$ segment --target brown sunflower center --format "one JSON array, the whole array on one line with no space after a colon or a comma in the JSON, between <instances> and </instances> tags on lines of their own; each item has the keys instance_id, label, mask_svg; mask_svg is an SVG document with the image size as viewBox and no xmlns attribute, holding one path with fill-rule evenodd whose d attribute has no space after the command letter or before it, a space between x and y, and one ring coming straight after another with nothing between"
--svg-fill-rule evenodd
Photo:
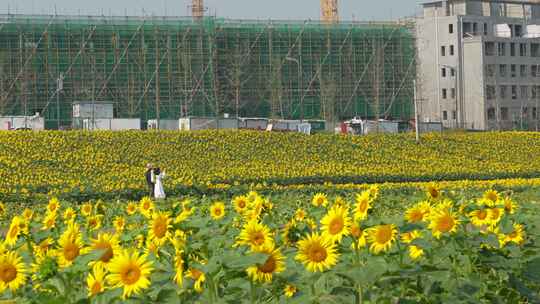
<instances>
[{"instance_id":1,"label":"brown sunflower center","mask_svg":"<svg viewBox=\"0 0 540 304\"><path fill-rule=\"evenodd\" d=\"M153 228L152 227L155 236L158 238L163 238L165 235L167 230L167 226L166 221L159 220L155 220L157 221L154 221Z\"/></svg>"},{"instance_id":2,"label":"brown sunflower center","mask_svg":"<svg viewBox=\"0 0 540 304\"><path fill-rule=\"evenodd\" d=\"M223 213L222 212L220 208L215 208L214 210L214 214L215 216L219 216Z\"/></svg>"},{"instance_id":3,"label":"brown sunflower center","mask_svg":"<svg viewBox=\"0 0 540 304\"><path fill-rule=\"evenodd\" d=\"M197 269L192 269L191 272L191 276L193 280L197 280L201 277L202 273L202 272Z\"/></svg>"},{"instance_id":4,"label":"brown sunflower center","mask_svg":"<svg viewBox=\"0 0 540 304\"><path fill-rule=\"evenodd\" d=\"M437 224L437 230L441 232L448 232L454 227L455 223L453 218L449 215L443 215L439 220Z\"/></svg>"},{"instance_id":5,"label":"brown sunflower center","mask_svg":"<svg viewBox=\"0 0 540 304\"><path fill-rule=\"evenodd\" d=\"M69 261L73 261L79 254L80 250L78 246L75 244L70 242L64 246L63 253L65 259Z\"/></svg>"},{"instance_id":6,"label":"brown sunflower center","mask_svg":"<svg viewBox=\"0 0 540 304\"><path fill-rule=\"evenodd\" d=\"M8 283L12 281L16 278L17 274L17 270L14 265L10 264L0 264L0 280L5 283Z\"/></svg>"},{"instance_id":7,"label":"brown sunflower center","mask_svg":"<svg viewBox=\"0 0 540 304\"><path fill-rule=\"evenodd\" d=\"M95 295L101 292L102 286L100 282L97 281L92 285L91 290L92 295Z\"/></svg>"},{"instance_id":8,"label":"brown sunflower center","mask_svg":"<svg viewBox=\"0 0 540 304\"><path fill-rule=\"evenodd\" d=\"M429 191L431 197L436 198L439 196L439 192L438 190L434 188L430 188Z\"/></svg>"},{"instance_id":9,"label":"brown sunflower center","mask_svg":"<svg viewBox=\"0 0 540 304\"><path fill-rule=\"evenodd\" d=\"M392 236L392 227L389 225L384 225L378 229L375 235L376 242L380 244L386 243L391 240Z\"/></svg>"},{"instance_id":10,"label":"brown sunflower center","mask_svg":"<svg viewBox=\"0 0 540 304\"><path fill-rule=\"evenodd\" d=\"M329 224L329 230L330 234L336 234L342 231L344 226L344 222L342 218L341 217L337 217L337 218L332 219L330 223Z\"/></svg>"},{"instance_id":11,"label":"brown sunflower center","mask_svg":"<svg viewBox=\"0 0 540 304\"><path fill-rule=\"evenodd\" d=\"M238 202L238 207L242 209L246 207L246 202L242 200Z\"/></svg>"},{"instance_id":12,"label":"brown sunflower center","mask_svg":"<svg viewBox=\"0 0 540 304\"><path fill-rule=\"evenodd\" d=\"M423 218L424 213L420 210L413 210L410 214L410 221L413 222L417 222L422 220Z\"/></svg>"},{"instance_id":13,"label":"brown sunflower center","mask_svg":"<svg viewBox=\"0 0 540 304\"><path fill-rule=\"evenodd\" d=\"M126 284L129 285L136 283L139 279L141 275L141 272L139 268L135 265L129 265L121 274L122 281Z\"/></svg>"},{"instance_id":14,"label":"brown sunflower center","mask_svg":"<svg viewBox=\"0 0 540 304\"><path fill-rule=\"evenodd\" d=\"M252 239L252 243L256 245L262 245L264 243L265 237L263 233L259 231L254 233L253 232Z\"/></svg>"},{"instance_id":15,"label":"brown sunflower center","mask_svg":"<svg viewBox=\"0 0 540 304\"><path fill-rule=\"evenodd\" d=\"M364 212L367 210L368 203L367 200L363 199L359 204L358 209L358 211L363 213Z\"/></svg>"},{"instance_id":16,"label":"brown sunflower center","mask_svg":"<svg viewBox=\"0 0 540 304\"><path fill-rule=\"evenodd\" d=\"M326 248L325 248L319 244L314 244L309 248L308 253L309 260L316 262L320 262L325 260L327 258L328 254Z\"/></svg>"},{"instance_id":17,"label":"brown sunflower center","mask_svg":"<svg viewBox=\"0 0 540 304\"><path fill-rule=\"evenodd\" d=\"M518 235L519 234L515 231L514 231L508 235L509 237L509 238L513 239L517 237Z\"/></svg>"},{"instance_id":18,"label":"brown sunflower center","mask_svg":"<svg viewBox=\"0 0 540 304\"><path fill-rule=\"evenodd\" d=\"M487 216L487 212L484 210L480 210L478 213L477 217L481 220L484 220Z\"/></svg>"},{"instance_id":19,"label":"brown sunflower center","mask_svg":"<svg viewBox=\"0 0 540 304\"><path fill-rule=\"evenodd\" d=\"M14 238L18 235L19 231L19 227L17 225L13 225L11 230L9 232L9 236L10 238Z\"/></svg>"},{"instance_id":20,"label":"brown sunflower center","mask_svg":"<svg viewBox=\"0 0 540 304\"><path fill-rule=\"evenodd\" d=\"M359 238L361 236L362 232L362 230L357 226L353 226L351 229L351 235L356 238Z\"/></svg>"},{"instance_id":21,"label":"brown sunflower center","mask_svg":"<svg viewBox=\"0 0 540 304\"><path fill-rule=\"evenodd\" d=\"M264 273L272 273L275 271L276 267L276 263L275 259L271 256L270 255L263 265L259 265L258 268L258 270Z\"/></svg>"}]
</instances>

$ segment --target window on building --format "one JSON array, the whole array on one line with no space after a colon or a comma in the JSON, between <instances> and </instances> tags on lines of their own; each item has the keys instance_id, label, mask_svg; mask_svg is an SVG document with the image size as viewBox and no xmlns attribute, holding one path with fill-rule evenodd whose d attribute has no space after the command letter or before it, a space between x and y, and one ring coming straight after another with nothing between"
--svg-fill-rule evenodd
<instances>
[{"instance_id":1,"label":"window on building","mask_svg":"<svg viewBox=\"0 0 540 304\"><path fill-rule=\"evenodd\" d=\"M527 107L523 107L522 109L522 113L521 113L523 118L526 119L528 119L528 109Z\"/></svg>"},{"instance_id":2,"label":"window on building","mask_svg":"<svg viewBox=\"0 0 540 304\"><path fill-rule=\"evenodd\" d=\"M442 97L443 99L447 99L447 89L442 89Z\"/></svg>"},{"instance_id":3,"label":"window on building","mask_svg":"<svg viewBox=\"0 0 540 304\"><path fill-rule=\"evenodd\" d=\"M520 88L521 94L521 98L524 99L528 98L528 86L521 86Z\"/></svg>"},{"instance_id":4,"label":"window on building","mask_svg":"<svg viewBox=\"0 0 540 304\"><path fill-rule=\"evenodd\" d=\"M520 77L526 77L527 75L527 66L525 65L520 65Z\"/></svg>"},{"instance_id":5,"label":"window on building","mask_svg":"<svg viewBox=\"0 0 540 304\"><path fill-rule=\"evenodd\" d=\"M531 89L531 97L532 99L536 99L538 94L537 95L538 91L537 93L537 88L536 86L532 86Z\"/></svg>"},{"instance_id":6,"label":"window on building","mask_svg":"<svg viewBox=\"0 0 540 304\"><path fill-rule=\"evenodd\" d=\"M538 108L534 107L532 109L532 117L533 119L537 119L537 109Z\"/></svg>"},{"instance_id":7,"label":"window on building","mask_svg":"<svg viewBox=\"0 0 540 304\"><path fill-rule=\"evenodd\" d=\"M487 85L486 88L486 98L489 100L493 100L495 98L496 90L495 86L491 85Z\"/></svg>"},{"instance_id":8,"label":"window on building","mask_svg":"<svg viewBox=\"0 0 540 304\"><path fill-rule=\"evenodd\" d=\"M493 77L495 76L495 72L496 66L493 64L489 64L485 66L485 72L488 78L489 77Z\"/></svg>"},{"instance_id":9,"label":"window on building","mask_svg":"<svg viewBox=\"0 0 540 304\"><path fill-rule=\"evenodd\" d=\"M491 107L489 108L488 108L487 112L488 120L495 120L496 113L495 112L495 108Z\"/></svg>"},{"instance_id":10,"label":"window on building","mask_svg":"<svg viewBox=\"0 0 540 304\"><path fill-rule=\"evenodd\" d=\"M525 43L520 43L520 56L523 57L527 56L527 44Z\"/></svg>"},{"instance_id":11,"label":"window on building","mask_svg":"<svg viewBox=\"0 0 540 304\"><path fill-rule=\"evenodd\" d=\"M495 43L493 42L485 42L484 45L484 51L486 56L494 56L495 54Z\"/></svg>"},{"instance_id":12,"label":"window on building","mask_svg":"<svg viewBox=\"0 0 540 304\"><path fill-rule=\"evenodd\" d=\"M522 26L523 25L518 25L517 23L514 27L515 37L521 37L523 35Z\"/></svg>"},{"instance_id":13,"label":"window on building","mask_svg":"<svg viewBox=\"0 0 540 304\"><path fill-rule=\"evenodd\" d=\"M501 64L500 66L499 64L499 76L502 77L506 77L507 75L507 66L505 64Z\"/></svg>"},{"instance_id":14,"label":"window on building","mask_svg":"<svg viewBox=\"0 0 540 304\"><path fill-rule=\"evenodd\" d=\"M451 88L451 98L454 99L456 98L456 90L455 88Z\"/></svg>"},{"instance_id":15,"label":"window on building","mask_svg":"<svg viewBox=\"0 0 540 304\"><path fill-rule=\"evenodd\" d=\"M533 77L537 77L538 73L538 65L532 65L531 68L531 76Z\"/></svg>"},{"instance_id":16,"label":"window on building","mask_svg":"<svg viewBox=\"0 0 540 304\"><path fill-rule=\"evenodd\" d=\"M489 35L488 34L488 27L487 23L484 23L483 26L483 31L485 36Z\"/></svg>"},{"instance_id":17,"label":"window on building","mask_svg":"<svg viewBox=\"0 0 540 304\"><path fill-rule=\"evenodd\" d=\"M452 56L454 55L454 45L450 45L449 48L449 55Z\"/></svg>"},{"instance_id":18,"label":"window on building","mask_svg":"<svg viewBox=\"0 0 540 304\"><path fill-rule=\"evenodd\" d=\"M452 119L455 120L456 120L457 114L456 116L456 111L452 111Z\"/></svg>"},{"instance_id":19,"label":"window on building","mask_svg":"<svg viewBox=\"0 0 540 304\"><path fill-rule=\"evenodd\" d=\"M540 57L540 44L538 43L531 43L531 57Z\"/></svg>"},{"instance_id":20,"label":"window on building","mask_svg":"<svg viewBox=\"0 0 540 304\"><path fill-rule=\"evenodd\" d=\"M443 67L441 70L441 75L443 78L446 77L446 68Z\"/></svg>"},{"instance_id":21,"label":"window on building","mask_svg":"<svg viewBox=\"0 0 540 304\"><path fill-rule=\"evenodd\" d=\"M447 111L443 111L443 120L447 120L448 118Z\"/></svg>"},{"instance_id":22,"label":"window on building","mask_svg":"<svg viewBox=\"0 0 540 304\"><path fill-rule=\"evenodd\" d=\"M512 64L510 65L511 69L511 77L514 78L517 76L517 66L514 64Z\"/></svg>"},{"instance_id":23,"label":"window on building","mask_svg":"<svg viewBox=\"0 0 540 304\"><path fill-rule=\"evenodd\" d=\"M455 69L453 68L450 69L451 75L451 77L455 77Z\"/></svg>"},{"instance_id":24,"label":"window on building","mask_svg":"<svg viewBox=\"0 0 540 304\"><path fill-rule=\"evenodd\" d=\"M516 99L518 98L517 91L517 87L516 85L512 85L511 88L511 98L515 100Z\"/></svg>"},{"instance_id":25,"label":"window on building","mask_svg":"<svg viewBox=\"0 0 540 304\"><path fill-rule=\"evenodd\" d=\"M500 88L500 97L501 99L505 99L506 98L506 94L507 88L505 85L501 85Z\"/></svg>"},{"instance_id":26,"label":"window on building","mask_svg":"<svg viewBox=\"0 0 540 304\"><path fill-rule=\"evenodd\" d=\"M509 118L509 112L507 107L501 107L500 110L501 120L508 120Z\"/></svg>"},{"instance_id":27,"label":"window on building","mask_svg":"<svg viewBox=\"0 0 540 304\"><path fill-rule=\"evenodd\" d=\"M473 23L473 34L476 35L478 34L478 23L474 22L476 23Z\"/></svg>"},{"instance_id":28,"label":"window on building","mask_svg":"<svg viewBox=\"0 0 540 304\"><path fill-rule=\"evenodd\" d=\"M516 44L514 43L510 43L510 56L516 56Z\"/></svg>"},{"instance_id":29,"label":"window on building","mask_svg":"<svg viewBox=\"0 0 540 304\"><path fill-rule=\"evenodd\" d=\"M449 32L450 34L454 33L454 25L453 24L449 24Z\"/></svg>"},{"instance_id":30,"label":"window on building","mask_svg":"<svg viewBox=\"0 0 540 304\"><path fill-rule=\"evenodd\" d=\"M498 52L498 56L506 56L506 43L502 42L499 42L497 45Z\"/></svg>"},{"instance_id":31,"label":"window on building","mask_svg":"<svg viewBox=\"0 0 540 304\"><path fill-rule=\"evenodd\" d=\"M446 56L446 47L445 46L441 46L441 56Z\"/></svg>"}]
</instances>

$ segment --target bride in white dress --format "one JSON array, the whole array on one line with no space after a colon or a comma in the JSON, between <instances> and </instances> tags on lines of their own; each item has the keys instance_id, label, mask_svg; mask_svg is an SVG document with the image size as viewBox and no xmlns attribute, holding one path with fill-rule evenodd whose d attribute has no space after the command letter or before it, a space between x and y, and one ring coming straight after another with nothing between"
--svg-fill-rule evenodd
<instances>
[{"instance_id":1,"label":"bride in white dress","mask_svg":"<svg viewBox=\"0 0 540 304\"><path fill-rule=\"evenodd\" d=\"M155 181L154 192L154 197L157 199L165 199L166 197L163 186L163 181L162 181L165 177L165 171L161 171L160 168L155 168L153 171L153 180Z\"/></svg>"}]
</instances>

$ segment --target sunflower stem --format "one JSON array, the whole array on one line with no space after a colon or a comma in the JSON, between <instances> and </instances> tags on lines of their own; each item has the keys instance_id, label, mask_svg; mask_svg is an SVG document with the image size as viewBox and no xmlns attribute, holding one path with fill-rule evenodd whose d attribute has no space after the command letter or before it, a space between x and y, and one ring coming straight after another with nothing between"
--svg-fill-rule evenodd
<instances>
[{"instance_id":1,"label":"sunflower stem","mask_svg":"<svg viewBox=\"0 0 540 304\"><path fill-rule=\"evenodd\" d=\"M356 284L356 304L361 304L363 303L363 299L362 288L361 284Z\"/></svg>"},{"instance_id":2,"label":"sunflower stem","mask_svg":"<svg viewBox=\"0 0 540 304\"><path fill-rule=\"evenodd\" d=\"M250 299L252 304L255 304L256 303L256 299L255 288L253 281L250 280Z\"/></svg>"}]
</instances>

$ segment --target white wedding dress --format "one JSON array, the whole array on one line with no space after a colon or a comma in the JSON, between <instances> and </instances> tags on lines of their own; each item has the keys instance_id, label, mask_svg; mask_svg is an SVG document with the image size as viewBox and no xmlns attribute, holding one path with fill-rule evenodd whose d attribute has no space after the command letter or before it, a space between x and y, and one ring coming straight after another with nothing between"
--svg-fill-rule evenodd
<instances>
[{"instance_id":1,"label":"white wedding dress","mask_svg":"<svg viewBox=\"0 0 540 304\"><path fill-rule=\"evenodd\" d=\"M162 179L165 178L165 173L163 172L160 174L155 176L155 182L154 193L154 197L157 199L162 199L166 198L166 195L164 191Z\"/></svg>"}]
</instances>

